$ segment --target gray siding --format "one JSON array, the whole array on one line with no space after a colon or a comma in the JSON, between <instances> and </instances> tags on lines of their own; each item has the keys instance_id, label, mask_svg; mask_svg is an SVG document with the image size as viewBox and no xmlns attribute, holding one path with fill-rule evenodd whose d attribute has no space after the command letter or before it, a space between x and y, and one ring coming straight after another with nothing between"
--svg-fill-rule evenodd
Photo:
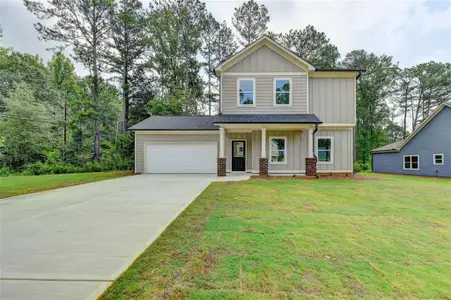
<instances>
[{"instance_id":1,"label":"gray siding","mask_svg":"<svg viewBox=\"0 0 451 300\"><path fill-rule=\"evenodd\" d=\"M318 163L317 168L318 172L336 171L340 171L344 172L348 171L352 172L353 168L353 129L348 129L344 130L320 130L316 133L316 137L326 136L333 137L333 164L324 164Z\"/></svg>"},{"instance_id":2,"label":"gray siding","mask_svg":"<svg viewBox=\"0 0 451 300\"><path fill-rule=\"evenodd\" d=\"M231 171L232 167L232 140L242 140L246 141L246 165L247 171L251 171L252 169L252 159L253 155L252 150L252 134L250 133L227 133L226 135L225 146L225 155L227 159L227 172Z\"/></svg>"},{"instance_id":3,"label":"gray siding","mask_svg":"<svg viewBox=\"0 0 451 300\"><path fill-rule=\"evenodd\" d=\"M262 113L266 114L295 113L307 113L307 75L305 74L299 73L299 75L293 75L289 76L285 75L275 76L264 75L254 76L242 76L228 75L222 77L223 84L222 89L222 112L225 114L255 114ZM255 78L256 90L255 100L256 106L244 107L237 107L237 100L238 94L237 79L241 77L244 78ZM292 78L292 106L280 107L274 107L274 78Z\"/></svg>"},{"instance_id":4,"label":"gray siding","mask_svg":"<svg viewBox=\"0 0 451 300\"><path fill-rule=\"evenodd\" d=\"M356 116L356 79L352 78L309 78L309 112L315 114L324 123L355 124Z\"/></svg>"},{"instance_id":5,"label":"gray siding","mask_svg":"<svg viewBox=\"0 0 451 300\"><path fill-rule=\"evenodd\" d=\"M215 141L219 142L219 134L215 134L183 135L175 135L171 134L163 135L151 135L135 134L135 173L144 173L144 158L145 144L153 142L181 142L185 141L190 142L194 142Z\"/></svg>"},{"instance_id":6,"label":"gray siding","mask_svg":"<svg viewBox=\"0 0 451 300\"><path fill-rule=\"evenodd\" d=\"M373 154L373 171L378 172L402 174L451 177L451 108L446 107L432 120L406 145L402 148L400 152L394 153L387 153ZM403 155L419 155L420 167L419 171L411 170L403 170ZM433 154L444 154L444 165L433 165Z\"/></svg>"},{"instance_id":7,"label":"gray siding","mask_svg":"<svg viewBox=\"0 0 451 300\"><path fill-rule=\"evenodd\" d=\"M274 171L293 171L305 171L305 158L307 154L307 132L295 131L267 131L266 144L267 157L270 154L269 149L270 137L287 137L287 164L273 164L269 163L269 172ZM259 171L259 159L261 156L261 131L253 131L252 137L253 141L253 161L252 166L254 171Z\"/></svg>"},{"instance_id":8,"label":"gray siding","mask_svg":"<svg viewBox=\"0 0 451 300\"><path fill-rule=\"evenodd\" d=\"M228 72L297 72L302 71L299 67L295 65L271 49L266 46L263 46L258 49L225 71Z\"/></svg>"}]
</instances>

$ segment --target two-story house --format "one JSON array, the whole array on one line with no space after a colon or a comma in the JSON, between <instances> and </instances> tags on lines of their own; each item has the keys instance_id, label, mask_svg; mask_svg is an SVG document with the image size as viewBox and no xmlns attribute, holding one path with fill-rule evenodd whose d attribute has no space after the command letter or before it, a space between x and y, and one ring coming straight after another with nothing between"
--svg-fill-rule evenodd
<instances>
[{"instance_id":1,"label":"two-story house","mask_svg":"<svg viewBox=\"0 0 451 300\"><path fill-rule=\"evenodd\" d=\"M220 176L225 176L229 172L246 172L264 175L271 174L286 174L345 173L352 172L354 157L354 129L356 121L356 80L361 73L357 70L320 70L269 38L264 36L220 64L215 70L220 79L220 113L216 116L153 116L130 128L135 132L135 173L216 173Z\"/></svg>"}]
</instances>

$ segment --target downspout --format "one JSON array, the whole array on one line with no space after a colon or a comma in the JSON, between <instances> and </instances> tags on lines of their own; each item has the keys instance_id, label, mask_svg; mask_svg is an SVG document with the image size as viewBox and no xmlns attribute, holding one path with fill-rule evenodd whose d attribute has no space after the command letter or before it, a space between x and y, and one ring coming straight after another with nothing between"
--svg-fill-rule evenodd
<instances>
[{"instance_id":1,"label":"downspout","mask_svg":"<svg viewBox=\"0 0 451 300\"><path fill-rule=\"evenodd\" d=\"M315 130L313 132L313 157L316 158L318 157L316 157L315 146L315 135L318 130L318 124L315 124Z\"/></svg>"}]
</instances>

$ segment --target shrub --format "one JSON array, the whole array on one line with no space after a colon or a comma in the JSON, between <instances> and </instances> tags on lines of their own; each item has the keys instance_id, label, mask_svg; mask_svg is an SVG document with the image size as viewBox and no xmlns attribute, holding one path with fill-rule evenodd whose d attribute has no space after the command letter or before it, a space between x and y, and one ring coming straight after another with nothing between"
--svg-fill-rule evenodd
<instances>
[{"instance_id":1,"label":"shrub","mask_svg":"<svg viewBox=\"0 0 451 300\"><path fill-rule=\"evenodd\" d=\"M0 177L4 177L14 174L14 171L9 168L6 166L4 166L0 165Z\"/></svg>"},{"instance_id":2,"label":"shrub","mask_svg":"<svg viewBox=\"0 0 451 300\"><path fill-rule=\"evenodd\" d=\"M367 163L362 163L358 161L357 160L354 164L354 171L355 173L362 172L368 172L372 170L372 168L371 161L365 162Z\"/></svg>"}]
</instances>

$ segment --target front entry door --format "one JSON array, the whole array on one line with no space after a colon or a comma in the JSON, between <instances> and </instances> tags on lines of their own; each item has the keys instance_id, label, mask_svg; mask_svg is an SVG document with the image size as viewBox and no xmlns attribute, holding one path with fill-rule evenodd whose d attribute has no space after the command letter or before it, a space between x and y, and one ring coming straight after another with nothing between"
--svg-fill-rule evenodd
<instances>
[{"instance_id":1,"label":"front entry door","mask_svg":"<svg viewBox=\"0 0 451 300\"><path fill-rule=\"evenodd\" d=\"M246 148L245 141L232 141L232 171L245 171L246 169L246 156L245 158L246 152Z\"/></svg>"}]
</instances>

